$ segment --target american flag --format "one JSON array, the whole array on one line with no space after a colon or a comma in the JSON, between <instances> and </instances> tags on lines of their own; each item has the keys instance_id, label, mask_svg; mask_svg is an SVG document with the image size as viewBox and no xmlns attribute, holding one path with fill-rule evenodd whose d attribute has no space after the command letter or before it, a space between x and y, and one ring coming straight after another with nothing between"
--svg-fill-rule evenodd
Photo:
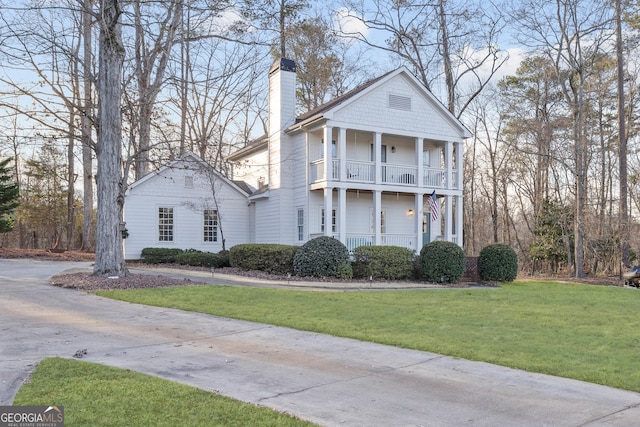
<instances>
[{"instance_id":1,"label":"american flag","mask_svg":"<svg viewBox=\"0 0 640 427\"><path fill-rule=\"evenodd\" d=\"M435 222L438 218L438 207L435 190L434 190L428 200L431 212L431 220Z\"/></svg>"}]
</instances>

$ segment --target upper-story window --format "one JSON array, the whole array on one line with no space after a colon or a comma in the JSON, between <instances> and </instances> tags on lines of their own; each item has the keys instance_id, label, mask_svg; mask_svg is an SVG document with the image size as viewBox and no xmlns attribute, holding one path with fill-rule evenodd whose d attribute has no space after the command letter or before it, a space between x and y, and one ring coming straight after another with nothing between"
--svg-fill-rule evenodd
<instances>
[{"instance_id":1,"label":"upper-story window","mask_svg":"<svg viewBox=\"0 0 640 427\"><path fill-rule=\"evenodd\" d=\"M337 157L337 152L336 141L334 140L332 141L331 150L331 154L333 158ZM321 141L320 158L324 158L324 140Z\"/></svg>"}]
</instances>

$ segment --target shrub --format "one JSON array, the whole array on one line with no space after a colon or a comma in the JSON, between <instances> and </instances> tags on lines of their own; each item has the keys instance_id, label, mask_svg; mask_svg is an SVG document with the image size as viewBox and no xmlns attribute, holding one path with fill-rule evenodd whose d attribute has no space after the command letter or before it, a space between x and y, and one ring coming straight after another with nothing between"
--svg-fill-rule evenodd
<instances>
[{"instance_id":1,"label":"shrub","mask_svg":"<svg viewBox=\"0 0 640 427\"><path fill-rule=\"evenodd\" d=\"M168 263L174 263L176 260L176 256L184 252L182 249L172 248L144 248L141 253L141 262L149 264Z\"/></svg>"},{"instance_id":2,"label":"shrub","mask_svg":"<svg viewBox=\"0 0 640 427\"><path fill-rule=\"evenodd\" d=\"M176 256L176 263L183 265L197 266L215 268L220 268L228 265L223 255L215 253L199 251L200 250L188 250Z\"/></svg>"},{"instance_id":3,"label":"shrub","mask_svg":"<svg viewBox=\"0 0 640 427\"><path fill-rule=\"evenodd\" d=\"M414 261L413 251L403 247L393 246L361 246L353 249L353 255L354 259L352 264L354 277L363 278L369 278L369 276L391 280L407 279L413 277Z\"/></svg>"},{"instance_id":4,"label":"shrub","mask_svg":"<svg viewBox=\"0 0 640 427\"><path fill-rule=\"evenodd\" d=\"M465 256L463 250L456 244L452 242L442 241L433 241L423 246L420 255L420 265L423 277L428 281L433 282L457 282L463 275L465 268Z\"/></svg>"},{"instance_id":5,"label":"shrub","mask_svg":"<svg viewBox=\"0 0 640 427\"><path fill-rule=\"evenodd\" d=\"M294 259L294 270L296 275L303 276L330 277L340 277L341 271L344 272L344 264L349 262L349 255L346 246L336 239L326 236L322 236L313 239L305 243L296 253Z\"/></svg>"},{"instance_id":6,"label":"shrub","mask_svg":"<svg viewBox=\"0 0 640 427\"><path fill-rule=\"evenodd\" d=\"M338 269L336 277L342 279L349 279L353 278L353 272L351 263L347 262L344 262Z\"/></svg>"},{"instance_id":7,"label":"shrub","mask_svg":"<svg viewBox=\"0 0 640 427\"><path fill-rule=\"evenodd\" d=\"M229 265L233 267L245 270L258 270L267 272L273 274L284 274L293 273L293 259L295 254L298 249L298 246L276 244L240 244L231 248L229 252Z\"/></svg>"},{"instance_id":8,"label":"shrub","mask_svg":"<svg viewBox=\"0 0 640 427\"><path fill-rule=\"evenodd\" d=\"M478 269L479 275L482 280L504 282L513 281L517 277L518 267L518 261L516 253L510 246L503 244L494 244L484 247L480 252L478 262Z\"/></svg>"}]
</instances>

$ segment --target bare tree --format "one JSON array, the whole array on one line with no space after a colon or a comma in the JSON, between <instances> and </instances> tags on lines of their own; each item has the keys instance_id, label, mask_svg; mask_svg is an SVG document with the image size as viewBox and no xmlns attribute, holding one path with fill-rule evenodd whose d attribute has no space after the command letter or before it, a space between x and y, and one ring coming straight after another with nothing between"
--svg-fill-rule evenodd
<instances>
[{"instance_id":1,"label":"bare tree","mask_svg":"<svg viewBox=\"0 0 640 427\"><path fill-rule=\"evenodd\" d=\"M472 101L482 92L498 69L504 64L509 55L498 47L498 38L504 26L500 10L485 2L473 2L450 0L439 0L432 3L415 0L400 1L378 0L371 2L360 0L351 0L349 6L351 11L345 17L361 21L374 34L384 33L387 37L381 42L379 38L345 28L342 32L344 36L356 38L372 47L385 51L398 58L412 69L426 87L439 96L438 83L444 81L445 85L443 98L448 109L459 118Z\"/></svg>"},{"instance_id":2,"label":"bare tree","mask_svg":"<svg viewBox=\"0 0 640 427\"><path fill-rule=\"evenodd\" d=\"M121 16L122 12L120 0L100 0L99 25L100 29L99 48L98 105L97 178L98 213L97 220L95 275L104 276L126 276L128 272L124 259L122 238L125 183L122 173L121 101L122 89L122 75L125 52L122 39Z\"/></svg>"},{"instance_id":3,"label":"bare tree","mask_svg":"<svg viewBox=\"0 0 640 427\"><path fill-rule=\"evenodd\" d=\"M528 35L521 42L538 50L552 61L557 72L558 81L571 114L573 149L573 165L572 170L575 181L575 195L576 203L574 241L575 273L576 277L584 277L584 230L585 208L587 197L587 176L588 150L586 119L587 100L585 90L592 64L606 48L611 36L611 12L609 6L599 2L584 0L548 0L540 4L527 1L517 11L514 16L518 23L524 30L520 33ZM539 11L533 15L530 11L534 9Z\"/></svg>"}]
</instances>

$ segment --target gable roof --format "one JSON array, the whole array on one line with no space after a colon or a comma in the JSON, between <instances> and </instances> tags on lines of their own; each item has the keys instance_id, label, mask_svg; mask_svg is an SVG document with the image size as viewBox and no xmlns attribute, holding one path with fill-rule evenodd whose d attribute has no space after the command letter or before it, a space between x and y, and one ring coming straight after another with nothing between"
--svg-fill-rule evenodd
<instances>
[{"instance_id":1,"label":"gable roof","mask_svg":"<svg viewBox=\"0 0 640 427\"><path fill-rule=\"evenodd\" d=\"M175 167L178 163L185 162L191 162L197 165L200 169L212 171L216 177L244 195L248 197L252 192L249 186L242 181L234 181L230 180L221 174L207 162L203 160L198 156L188 150L182 154L177 158L165 164L156 171L151 172L129 185L127 189L127 193L131 190L140 186L150 180Z\"/></svg>"},{"instance_id":2,"label":"gable roof","mask_svg":"<svg viewBox=\"0 0 640 427\"><path fill-rule=\"evenodd\" d=\"M471 134L458 118L457 118L445 107L443 103L439 100L425 87L423 83L412 74L405 66L401 67L384 74L357 87L343 95L332 100L304 114L297 117L295 124L289 127L288 131L292 131L307 123L331 116L333 112L340 107L361 97L374 90L399 75L405 76L430 103L439 114L457 128L461 133L464 138L470 138Z\"/></svg>"},{"instance_id":3,"label":"gable roof","mask_svg":"<svg viewBox=\"0 0 640 427\"><path fill-rule=\"evenodd\" d=\"M393 71L384 74L378 77L368 81L358 86L350 91L323 104L301 115L296 118L296 124L305 121L310 118L321 114L339 105L360 93L392 73Z\"/></svg>"}]
</instances>

